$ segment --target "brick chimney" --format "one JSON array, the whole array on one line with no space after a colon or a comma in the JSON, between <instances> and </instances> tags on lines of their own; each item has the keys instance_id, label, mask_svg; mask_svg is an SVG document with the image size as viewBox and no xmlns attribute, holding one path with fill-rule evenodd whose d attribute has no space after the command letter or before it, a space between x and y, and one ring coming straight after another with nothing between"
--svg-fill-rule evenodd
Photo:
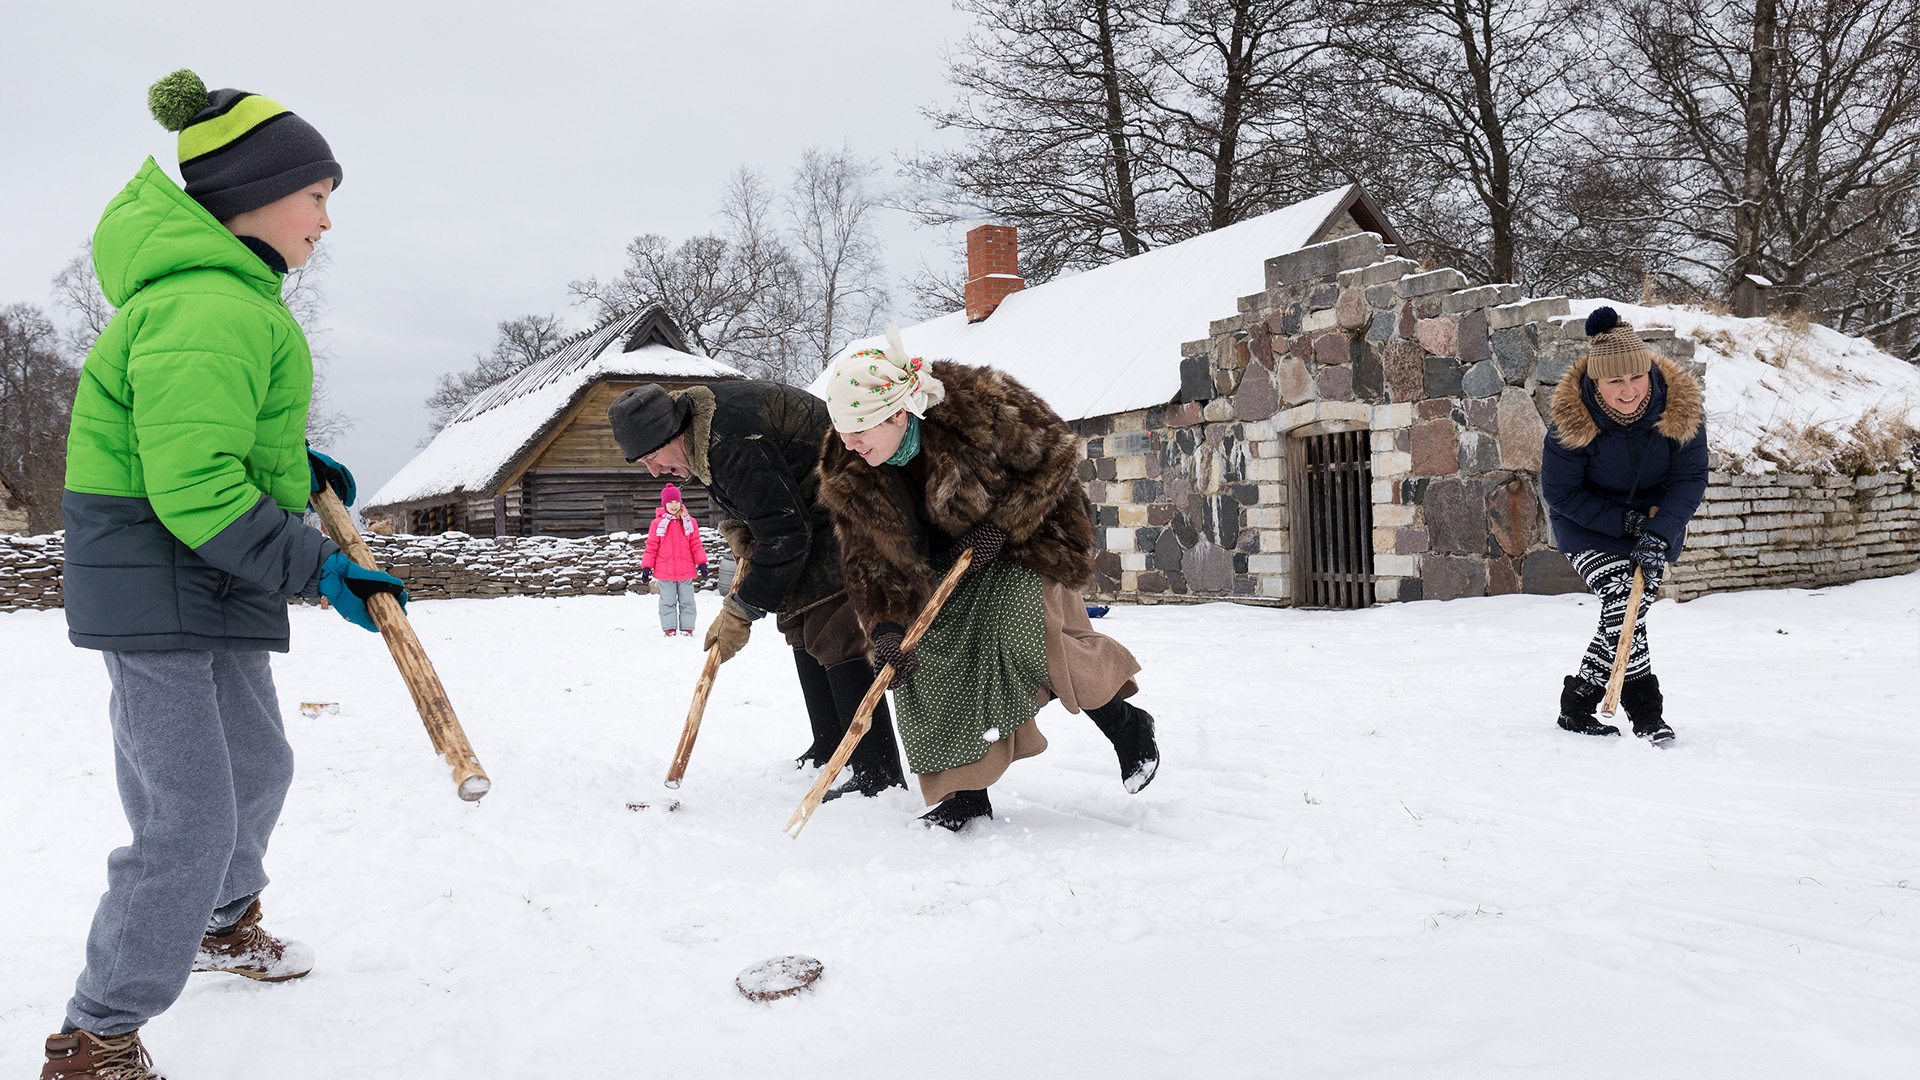
<instances>
[{"instance_id":1,"label":"brick chimney","mask_svg":"<svg viewBox=\"0 0 1920 1080\"><path fill-rule=\"evenodd\" d=\"M1017 229L1011 226L981 225L967 232L968 279L965 286L965 308L968 323L985 320L1007 296L1024 288L1018 269Z\"/></svg>"}]
</instances>

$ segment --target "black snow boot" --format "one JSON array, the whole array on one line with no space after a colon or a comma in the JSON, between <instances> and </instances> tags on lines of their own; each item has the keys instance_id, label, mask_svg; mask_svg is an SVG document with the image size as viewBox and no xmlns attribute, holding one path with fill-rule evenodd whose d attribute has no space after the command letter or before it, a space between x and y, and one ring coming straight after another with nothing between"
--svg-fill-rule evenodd
<instances>
[{"instance_id":1,"label":"black snow boot","mask_svg":"<svg viewBox=\"0 0 1920 1080\"><path fill-rule=\"evenodd\" d=\"M1104 705L1087 711L1088 715L1113 745L1119 764L1121 777L1128 793L1137 793L1154 780L1160 761L1160 755L1155 737L1154 720L1150 714L1118 696Z\"/></svg>"},{"instance_id":2,"label":"black snow boot","mask_svg":"<svg viewBox=\"0 0 1920 1080\"><path fill-rule=\"evenodd\" d=\"M871 727L862 738L848 762L849 780L826 793L823 802L851 794L871 797L888 788L906 787L887 699L882 695L871 716ZM844 733L849 727L874 679L874 672L864 658L844 661L826 670L838 716L838 730Z\"/></svg>"},{"instance_id":3,"label":"black snow boot","mask_svg":"<svg viewBox=\"0 0 1920 1080\"><path fill-rule=\"evenodd\" d=\"M929 827L937 826L958 833L971 822L981 818L992 819L993 815L987 791L981 789L960 791L948 797L919 819Z\"/></svg>"},{"instance_id":4,"label":"black snow boot","mask_svg":"<svg viewBox=\"0 0 1920 1080\"><path fill-rule=\"evenodd\" d=\"M1567 731L1594 736L1617 736L1621 733L1616 726L1602 722L1595 717L1595 710L1605 696L1605 689L1576 676L1566 676L1560 702L1558 726Z\"/></svg>"},{"instance_id":5,"label":"black snow boot","mask_svg":"<svg viewBox=\"0 0 1920 1080\"><path fill-rule=\"evenodd\" d=\"M803 649L794 648L794 658L813 736L812 744L795 760L798 768L820 767L830 759L845 732L846 727L837 710L827 670Z\"/></svg>"},{"instance_id":6,"label":"black snow boot","mask_svg":"<svg viewBox=\"0 0 1920 1080\"><path fill-rule=\"evenodd\" d=\"M1621 703L1626 710L1636 736L1649 739L1657 746L1664 746L1674 741L1675 733L1663 718L1663 698L1657 676L1649 672L1645 675L1629 678L1624 682L1621 693Z\"/></svg>"}]
</instances>

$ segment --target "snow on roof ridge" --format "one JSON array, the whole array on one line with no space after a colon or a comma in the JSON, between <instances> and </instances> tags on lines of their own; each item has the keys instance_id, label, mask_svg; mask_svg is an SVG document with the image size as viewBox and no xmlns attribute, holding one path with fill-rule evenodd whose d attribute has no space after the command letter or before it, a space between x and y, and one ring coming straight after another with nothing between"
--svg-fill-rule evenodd
<instances>
[{"instance_id":1,"label":"snow on roof ridge","mask_svg":"<svg viewBox=\"0 0 1920 1080\"><path fill-rule=\"evenodd\" d=\"M1352 198L1357 186L1348 183L1272 212L1147 252L1026 288L1005 298L989 318L969 325L962 310L909 326L901 332L909 351L927 358L998 367L1033 389L1065 419L1074 420L1168 403L1179 392L1180 345L1207 336L1212 321L1237 314L1237 299L1264 291L1266 261L1306 247L1312 236ZM849 342L835 359L884 340L877 336ZM810 389L823 394L824 371Z\"/></svg>"},{"instance_id":2,"label":"snow on roof ridge","mask_svg":"<svg viewBox=\"0 0 1920 1080\"><path fill-rule=\"evenodd\" d=\"M597 357L609 339L623 334L643 317L661 306L655 303L567 336L546 356L481 392L456 416L454 422L472 418L518 396L538 389L563 375L569 366L588 362Z\"/></svg>"}]
</instances>

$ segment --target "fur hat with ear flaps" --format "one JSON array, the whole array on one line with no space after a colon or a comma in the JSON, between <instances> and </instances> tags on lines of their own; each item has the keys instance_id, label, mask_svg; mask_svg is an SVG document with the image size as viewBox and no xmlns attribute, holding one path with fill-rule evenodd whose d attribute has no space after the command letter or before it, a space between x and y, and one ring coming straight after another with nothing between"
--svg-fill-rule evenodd
<instances>
[{"instance_id":1,"label":"fur hat with ear flaps","mask_svg":"<svg viewBox=\"0 0 1920 1080\"><path fill-rule=\"evenodd\" d=\"M1587 318L1585 328L1590 341L1587 369L1587 376L1596 380L1644 374L1652 369L1653 353L1635 333L1631 324L1623 322L1614 308L1604 306L1594 310Z\"/></svg>"},{"instance_id":2,"label":"fur hat with ear flaps","mask_svg":"<svg viewBox=\"0 0 1920 1080\"><path fill-rule=\"evenodd\" d=\"M156 120L168 131L178 132L178 160L185 191L221 222L267 205L325 179L332 178L336 190L343 181L343 171L320 132L279 103L256 94L230 88L210 91L192 70L180 69L155 82L149 89L148 105Z\"/></svg>"}]
</instances>

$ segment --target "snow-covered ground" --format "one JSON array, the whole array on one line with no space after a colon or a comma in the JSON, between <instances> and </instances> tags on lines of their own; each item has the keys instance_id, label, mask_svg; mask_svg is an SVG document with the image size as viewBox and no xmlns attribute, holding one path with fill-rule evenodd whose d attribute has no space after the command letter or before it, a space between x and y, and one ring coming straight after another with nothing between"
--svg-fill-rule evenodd
<instances>
[{"instance_id":1,"label":"snow-covered ground","mask_svg":"<svg viewBox=\"0 0 1920 1080\"><path fill-rule=\"evenodd\" d=\"M1330 613L1226 606L1118 608L1102 624L1144 660L1142 704L1159 715L1166 763L1153 786L1130 798L1092 724L1051 707L1040 717L1054 748L1016 767L993 794L999 819L961 837L916 827L917 798L827 804L796 842L780 830L810 779L787 766L806 730L786 647L766 629L721 674L684 788L661 788L700 659L696 640L661 638L650 597L455 601L415 604L412 614L496 786L481 805L458 803L378 639L318 609L294 610L296 651L275 663L300 770L270 857L269 926L317 948L311 977L277 987L200 974L146 1038L174 1078L925 1075L936 1077L1899 1077L1920 1074L1920 574L1821 591L1739 592L1651 610L1655 654L1680 742L1671 750L1560 733L1551 723L1559 684L1592 630L1591 598L1513 596ZM0 1074L30 1076L76 974L107 851L126 836L114 794L99 659L66 645L60 612L0 614L0 926ZM741 968L786 952L821 957L827 974L810 995L749 1004L731 986ZM340 701L340 715L299 716L301 700Z\"/></svg>"}]
</instances>

